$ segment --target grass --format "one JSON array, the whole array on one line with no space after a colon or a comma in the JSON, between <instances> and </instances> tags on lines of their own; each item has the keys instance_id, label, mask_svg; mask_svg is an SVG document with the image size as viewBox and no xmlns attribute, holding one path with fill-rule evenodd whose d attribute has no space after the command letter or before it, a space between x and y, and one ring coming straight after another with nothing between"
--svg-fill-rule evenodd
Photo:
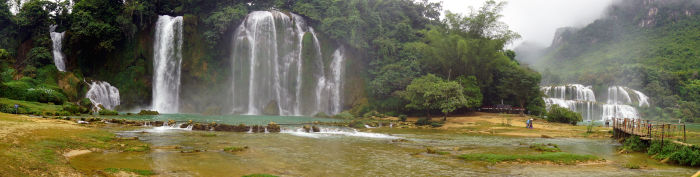
<instances>
[{"instance_id":1,"label":"grass","mask_svg":"<svg viewBox=\"0 0 700 177\"><path fill-rule=\"evenodd\" d=\"M530 145L529 148L537 151L546 152L561 152L561 151L558 147L558 145L550 143L548 144L535 143L537 144Z\"/></svg>"},{"instance_id":2,"label":"grass","mask_svg":"<svg viewBox=\"0 0 700 177\"><path fill-rule=\"evenodd\" d=\"M241 147L233 146L231 147L227 147L223 149L224 151L229 152L240 152L245 150L249 148L247 146Z\"/></svg>"},{"instance_id":3,"label":"grass","mask_svg":"<svg viewBox=\"0 0 700 177\"><path fill-rule=\"evenodd\" d=\"M525 155L515 154L517 155L503 154L481 153L468 154L464 154L457 157L469 161L483 161L492 163L505 162L541 162L546 161L555 163L566 164L574 164L578 162L590 161L599 159L598 157L591 155L583 155L575 154L560 152L551 152L553 153L531 154Z\"/></svg>"},{"instance_id":4,"label":"grass","mask_svg":"<svg viewBox=\"0 0 700 177\"><path fill-rule=\"evenodd\" d=\"M631 169L639 169L640 167L640 165L631 163L627 163L623 165L623 167Z\"/></svg>"},{"instance_id":5,"label":"grass","mask_svg":"<svg viewBox=\"0 0 700 177\"><path fill-rule=\"evenodd\" d=\"M20 109L24 108L25 109L29 112L35 112L39 113L48 112L57 112L62 110L62 106L60 105L56 105L48 103L33 102L29 101L16 100L5 98L0 98L0 104L3 104L13 106L16 104L20 106Z\"/></svg>"},{"instance_id":6,"label":"grass","mask_svg":"<svg viewBox=\"0 0 700 177\"><path fill-rule=\"evenodd\" d=\"M134 173L140 175L146 176L155 175L155 174L153 171L149 170L131 169L129 168L107 168L103 170L108 173L117 173L121 171Z\"/></svg>"},{"instance_id":7,"label":"grass","mask_svg":"<svg viewBox=\"0 0 700 177\"><path fill-rule=\"evenodd\" d=\"M274 175L264 174L251 174L249 175L245 175L241 177L278 177Z\"/></svg>"}]
</instances>

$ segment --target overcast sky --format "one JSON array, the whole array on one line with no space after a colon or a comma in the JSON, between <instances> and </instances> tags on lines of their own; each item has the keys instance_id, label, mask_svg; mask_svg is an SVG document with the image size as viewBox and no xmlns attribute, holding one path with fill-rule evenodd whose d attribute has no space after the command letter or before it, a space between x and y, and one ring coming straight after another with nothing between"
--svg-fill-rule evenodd
<instances>
[{"instance_id":1,"label":"overcast sky","mask_svg":"<svg viewBox=\"0 0 700 177\"><path fill-rule=\"evenodd\" d=\"M533 42L543 46L550 46L554 33L557 28L568 26L575 26L579 27L590 23L601 16L607 6L611 4L613 0L505 0L507 3L501 14L503 15L501 21L506 23L510 29L519 33L523 37L508 48L512 48L524 41ZM443 10L464 14L470 13L470 6L477 10L487 0L429 0L435 2L443 1Z\"/></svg>"}]
</instances>

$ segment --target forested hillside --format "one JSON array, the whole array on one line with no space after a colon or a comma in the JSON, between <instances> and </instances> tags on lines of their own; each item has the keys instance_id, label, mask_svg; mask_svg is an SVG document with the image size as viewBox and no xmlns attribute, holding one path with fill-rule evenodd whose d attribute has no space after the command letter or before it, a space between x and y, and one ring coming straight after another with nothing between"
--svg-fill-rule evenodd
<instances>
[{"instance_id":1,"label":"forested hillside","mask_svg":"<svg viewBox=\"0 0 700 177\"><path fill-rule=\"evenodd\" d=\"M587 85L593 85L595 89L603 89L613 85L624 85L641 90L651 97L652 106L641 111L643 118L660 119L676 119L681 118L687 121L698 121L700 114L700 52L700 2L690 0L672 0L666 1L646 0L642 1L626 0L615 3L609 7L604 17L582 28L562 28L558 30L551 45L533 65L543 73L543 82L547 84L568 83L579 83Z\"/></svg>"},{"instance_id":2,"label":"forested hillside","mask_svg":"<svg viewBox=\"0 0 700 177\"><path fill-rule=\"evenodd\" d=\"M499 21L504 3L488 1L485 6L468 14L448 13L441 18L441 4L425 1L399 0L351 1L317 0L286 1L282 0L166 0L156 1L134 0L84 0L57 2L43 0L15 1L20 5L16 14L11 13L9 0L2 0L0 4L0 53L2 76L2 90L0 96L18 100L49 102L71 106L90 104L84 98L90 80L105 80L120 90L122 104L116 109L123 110L149 107L152 95L154 26L159 15L184 16L184 43L182 48L181 112L217 114L231 113L225 105L230 103L230 99L232 34L250 12L272 10L301 15L319 34L319 40L328 45L321 46L324 55L330 55L336 46L345 46L349 52L344 87L343 108L357 117L373 111L385 112L391 115L406 114L421 114L425 111L439 113L473 110L482 105L505 103L528 108L532 114L541 115L544 106L538 88L540 75L527 67L521 66L514 60L515 52L503 49L505 45L520 36ZM52 41L49 34L53 25L56 32L65 32L62 50L65 54L66 72L58 71L52 61ZM421 84L413 80L422 77L432 77L426 88L414 90L407 89L408 85ZM418 104L417 101L430 99L449 101L443 103L427 102ZM418 100L409 96L411 91L423 96Z\"/></svg>"}]
</instances>

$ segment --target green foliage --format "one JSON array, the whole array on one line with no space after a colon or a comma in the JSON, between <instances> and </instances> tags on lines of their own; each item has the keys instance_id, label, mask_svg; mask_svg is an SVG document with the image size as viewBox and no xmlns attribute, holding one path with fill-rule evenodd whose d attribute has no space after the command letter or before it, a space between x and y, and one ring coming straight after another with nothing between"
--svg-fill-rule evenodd
<instances>
[{"instance_id":1,"label":"green foliage","mask_svg":"<svg viewBox=\"0 0 700 177\"><path fill-rule=\"evenodd\" d=\"M483 161L493 163L512 161L521 162L532 162L547 161L556 163L569 164L574 164L578 162L583 162L587 161L598 160L599 158L595 156L591 155L584 155L574 154L562 152L554 152L552 153L546 153L530 155L528 154L517 154L513 155L507 154L488 154L490 153L483 154L479 153L471 154L464 154L459 156L459 158L469 161Z\"/></svg>"},{"instance_id":2,"label":"green foliage","mask_svg":"<svg viewBox=\"0 0 700 177\"><path fill-rule=\"evenodd\" d=\"M650 155L654 155L654 159L664 159L668 158L673 161L681 165L690 166L700 166L700 147L695 146L691 147L680 145L666 141L664 143L662 148L661 141L652 141L652 142L648 149L647 153Z\"/></svg>"},{"instance_id":3,"label":"green foliage","mask_svg":"<svg viewBox=\"0 0 700 177\"><path fill-rule=\"evenodd\" d=\"M232 6L220 6L215 10L211 12L207 17L203 17L202 21L209 27L207 31L204 32L204 35L208 42L213 46L229 28L233 26L232 24L236 24L248 14L248 10L245 4L239 4Z\"/></svg>"},{"instance_id":4,"label":"green foliage","mask_svg":"<svg viewBox=\"0 0 700 177\"><path fill-rule=\"evenodd\" d=\"M127 168L107 168L103 170L108 173L117 173L121 171L135 173L139 175L148 176L154 175L157 174L150 170L133 169Z\"/></svg>"},{"instance_id":5,"label":"green foliage","mask_svg":"<svg viewBox=\"0 0 700 177\"><path fill-rule=\"evenodd\" d=\"M315 114L314 115L313 117L325 118L329 118L332 117L328 115L324 112L319 112Z\"/></svg>"},{"instance_id":6,"label":"green foliage","mask_svg":"<svg viewBox=\"0 0 700 177\"><path fill-rule=\"evenodd\" d=\"M446 115L456 109L466 106L467 102L464 96L464 92L461 85L454 81L448 82L443 81L442 79L432 74L427 75L416 79L415 78L401 95L406 100L410 103L405 107L412 109L429 111L437 109Z\"/></svg>"},{"instance_id":7,"label":"green foliage","mask_svg":"<svg viewBox=\"0 0 700 177\"><path fill-rule=\"evenodd\" d=\"M137 114L140 115L159 115L159 112L158 111L146 110L142 110Z\"/></svg>"},{"instance_id":8,"label":"green foliage","mask_svg":"<svg viewBox=\"0 0 700 177\"><path fill-rule=\"evenodd\" d=\"M638 136L634 136L627 138L623 143L622 149L632 151L638 152L642 152L646 150L647 145L643 142L640 140Z\"/></svg>"},{"instance_id":9,"label":"green foliage","mask_svg":"<svg viewBox=\"0 0 700 177\"><path fill-rule=\"evenodd\" d=\"M407 116L403 114L401 115L398 116L398 117L400 121L405 122L407 120Z\"/></svg>"},{"instance_id":10,"label":"green foliage","mask_svg":"<svg viewBox=\"0 0 700 177\"><path fill-rule=\"evenodd\" d=\"M583 120L581 114L570 110L566 108L560 107L557 105L552 105L550 108L549 112L547 114L547 121L552 122L568 123L574 125Z\"/></svg>"},{"instance_id":11,"label":"green foliage","mask_svg":"<svg viewBox=\"0 0 700 177\"><path fill-rule=\"evenodd\" d=\"M424 118L426 117L418 119L415 123L415 125L421 126L426 125L431 125L432 121L428 118Z\"/></svg>"},{"instance_id":12,"label":"green foliage","mask_svg":"<svg viewBox=\"0 0 700 177\"><path fill-rule=\"evenodd\" d=\"M19 100L33 101L45 103L51 102L57 105L61 105L67 99L63 93L61 93L57 87L48 85L36 85L39 81L26 77L19 80L7 82L0 84L0 97L2 97Z\"/></svg>"},{"instance_id":13,"label":"green foliage","mask_svg":"<svg viewBox=\"0 0 700 177\"><path fill-rule=\"evenodd\" d=\"M537 143L536 144L530 145L529 148L537 151L546 152L561 152L561 149L558 148L558 145L550 143L547 144Z\"/></svg>"},{"instance_id":14,"label":"green foliage","mask_svg":"<svg viewBox=\"0 0 700 177\"><path fill-rule=\"evenodd\" d=\"M345 119L354 119L355 117L355 116L351 114L351 113L347 111L344 111L340 113L335 115L334 118Z\"/></svg>"},{"instance_id":15,"label":"green foliage","mask_svg":"<svg viewBox=\"0 0 700 177\"><path fill-rule=\"evenodd\" d=\"M463 87L464 95L467 101L465 105L465 107L469 108L473 108L481 106L482 102L483 96L477 82L476 77L472 76L464 77L465 76L460 76L455 80Z\"/></svg>"},{"instance_id":16,"label":"green foliage","mask_svg":"<svg viewBox=\"0 0 700 177\"><path fill-rule=\"evenodd\" d=\"M98 115L119 115L117 111L106 109L100 109L98 113L100 114Z\"/></svg>"}]
</instances>

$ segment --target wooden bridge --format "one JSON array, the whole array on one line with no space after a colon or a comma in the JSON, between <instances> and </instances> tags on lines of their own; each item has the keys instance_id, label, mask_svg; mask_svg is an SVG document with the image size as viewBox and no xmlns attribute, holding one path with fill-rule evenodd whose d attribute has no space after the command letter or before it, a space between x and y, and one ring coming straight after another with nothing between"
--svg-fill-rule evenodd
<instances>
[{"instance_id":1,"label":"wooden bridge","mask_svg":"<svg viewBox=\"0 0 700 177\"><path fill-rule=\"evenodd\" d=\"M640 139L649 141L654 140L662 140L660 141L668 140L674 143L682 145L691 146L690 144L686 144L686 128L685 124L677 123L668 123L657 121L643 120L624 118L613 118L613 137L617 139L629 137L633 135L641 137Z\"/></svg>"}]
</instances>

